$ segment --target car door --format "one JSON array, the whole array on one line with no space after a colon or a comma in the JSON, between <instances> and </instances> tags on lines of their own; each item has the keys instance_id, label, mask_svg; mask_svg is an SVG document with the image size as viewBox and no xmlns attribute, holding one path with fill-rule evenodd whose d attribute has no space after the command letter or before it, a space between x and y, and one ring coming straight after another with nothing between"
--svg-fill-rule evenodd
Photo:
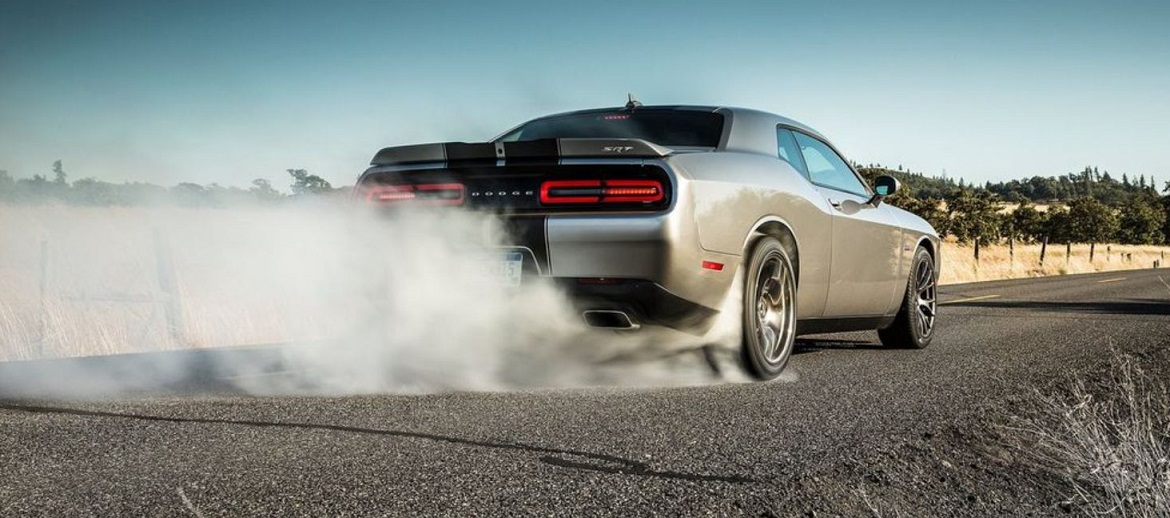
<instances>
[{"instance_id":1,"label":"car door","mask_svg":"<svg viewBox=\"0 0 1170 518\"><path fill-rule=\"evenodd\" d=\"M860 177L830 145L819 139L799 131L793 131L806 167L809 180L831 208L832 215L832 245L829 286L824 317L861 317L885 315L892 308L901 278L900 270L902 231L894 215L886 205L873 206L867 203L872 193Z\"/></svg>"}]
</instances>

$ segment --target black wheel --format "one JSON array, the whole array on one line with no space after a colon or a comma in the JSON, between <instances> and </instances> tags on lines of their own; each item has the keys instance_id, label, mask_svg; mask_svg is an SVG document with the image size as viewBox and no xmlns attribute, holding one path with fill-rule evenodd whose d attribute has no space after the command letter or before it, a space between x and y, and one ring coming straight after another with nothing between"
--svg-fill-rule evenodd
<instances>
[{"instance_id":1,"label":"black wheel","mask_svg":"<svg viewBox=\"0 0 1170 518\"><path fill-rule=\"evenodd\" d=\"M932 258L925 248L919 247L916 251L911 268L906 291L902 305L893 323L888 327L878 331L881 342L888 347L919 349L927 347L932 341L937 315L937 275Z\"/></svg>"},{"instance_id":2,"label":"black wheel","mask_svg":"<svg viewBox=\"0 0 1170 518\"><path fill-rule=\"evenodd\" d=\"M791 261L788 254L779 241L771 237L764 237L759 240L753 249L745 271L743 318L743 335L742 354L745 367L749 374L758 379L765 380L773 379L781 373L789 359L795 342L796 318L796 285Z\"/></svg>"}]
</instances>

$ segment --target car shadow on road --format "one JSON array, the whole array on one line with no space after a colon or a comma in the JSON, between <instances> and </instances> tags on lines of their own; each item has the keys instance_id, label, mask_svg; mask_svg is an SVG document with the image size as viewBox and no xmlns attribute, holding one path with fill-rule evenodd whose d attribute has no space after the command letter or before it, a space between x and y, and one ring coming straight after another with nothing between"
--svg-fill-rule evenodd
<instances>
[{"instance_id":1,"label":"car shadow on road","mask_svg":"<svg viewBox=\"0 0 1170 518\"><path fill-rule=\"evenodd\" d=\"M947 309L961 307L999 309L1009 309L1029 311L1083 314L1142 315L1170 315L1170 300L1162 299L1136 299L1070 302L1052 301L1025 301L996 299L988 300L952 303L947 305Z\"/></svg>"},{"instance_id":2,"label":"car shadow on road","mask_svg":"<svg viewBox=\"0 0 1170 518\"><path fill-rule=\"evenodd\" d=\"M470 439L418 432L378 429L326 424L162 416L24 404L0 403L0 410L41 414L50 414L100 418L111 418L182 424L214 424L269 428L318 430L389 437L417 439L474 447L519 451L540 454L539 460L543 463L557 467L622 475L628 475L697 482L717 482L738 484L759 482L753 478L737 475L716 475L696 474L653 469L647 463L611 455L575 450L551 448L511 442Z\"/></svg>"}]
</instances>

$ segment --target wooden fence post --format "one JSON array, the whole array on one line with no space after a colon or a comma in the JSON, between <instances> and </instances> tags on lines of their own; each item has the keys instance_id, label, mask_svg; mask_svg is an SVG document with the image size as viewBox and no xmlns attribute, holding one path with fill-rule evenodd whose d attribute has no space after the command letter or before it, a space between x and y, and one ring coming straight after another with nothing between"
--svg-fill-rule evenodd
<instances>
[{"instance_id":1,"label":"wooden fence post","mask_svg":"<svg viewBox=\"0 0 1170 518\"><path fill-rule=\"evenodd\" d=\"M187 345L183 335L185 328L183 318L182 304L174 268L170 246L162 232L157 228L153 228L153 235L159 288L163 295L162 302L169 336L179 345Z\"/></svg>"},{"instance_id":2,"label":"wooden fence post","mask_svg":"<svg viewBox=\"0 0 1170 518\"><path fill-rule=\"evenodd\" d=\"M37 353L39 357L44 357L46 339L47 335L48 303L47 299L49 250L49 245L47 240L41 239L40 244L39 285L40 311L39 330Z\"/></svg>"},{"instance_id":3,"label":"wooden fence post","mask_svg":"<svg viewBox=\"0 0 1170 518\"><path fill-rule=\"evenodd\" d=\"M1042 247L1040 253L1040 267L1043 267L1048 241L1048 235L1044 235L1042 242Z\"/></svg>"},{"instance_id":4,"label":"wooden fence post","mask_svg":"<svg viewBox=\"0 0 1170 518\"><path fill-rule=\"evenodd\" d=\"M1090 252L1089 259L1090 265L1093 261L1095 252L1095 242L1092 242L1090 246Z\"/></svg>"},{"instance_id":5,"label":"wooden fence post","mask_svg":"<svg viewBox=\"0 0 1170 518\"><path fill-rule=\"evenodd\" d=\"M1069 263L1071 259L1071 239L1070 242L1066 243L1066 264L1070 264Z\"/></svg>"}]
</instances>

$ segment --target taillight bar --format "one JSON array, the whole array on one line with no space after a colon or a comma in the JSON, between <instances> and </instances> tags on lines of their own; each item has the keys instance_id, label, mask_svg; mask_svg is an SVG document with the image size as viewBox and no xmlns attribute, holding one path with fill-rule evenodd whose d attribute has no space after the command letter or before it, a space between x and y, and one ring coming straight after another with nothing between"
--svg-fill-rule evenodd
<instances>
[{"instance_id":1,"label":"taillight bar","mask_svg":"<svg viewBox=\"0 0 1170 518\"><path fill-rule=\"evenodd\" d=\"M465 198L465 188L463 184L457 183L446 183L442 184L396 185L384 185L376 184L365 187L367 201L375 203L382 203L411 202L424 205L462 205Z\"/></svg>"},{"instance_id":2,"label":"taillight bar","mask_svg":"<svg viewBox=\"0 0 1170 518\"><path fill-rule=\"evenodd\" d=\"M541 183L540 200L544 205L563 204L626 203L653 203L663 200L665 195L662 183L656 180L552 180Z\"/></svg>"}]
</instances>

